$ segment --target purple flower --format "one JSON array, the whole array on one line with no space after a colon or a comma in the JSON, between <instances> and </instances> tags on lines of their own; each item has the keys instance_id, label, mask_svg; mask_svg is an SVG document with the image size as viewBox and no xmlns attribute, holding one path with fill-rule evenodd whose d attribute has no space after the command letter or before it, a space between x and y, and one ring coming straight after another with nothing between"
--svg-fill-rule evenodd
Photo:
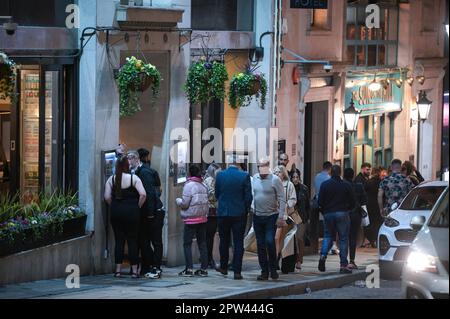
<instances>
[{"instance_id":1,"label":"purple flower","mask_svg":"<svg viewBox=\"0 0 450 319\"><path fill-rule=\"evenodd\" d=\"M204 68L208 70L211 70L212 68L212 64L210 62L206 62L205 64L204 62Z\"/></svg>"}]
</instances>

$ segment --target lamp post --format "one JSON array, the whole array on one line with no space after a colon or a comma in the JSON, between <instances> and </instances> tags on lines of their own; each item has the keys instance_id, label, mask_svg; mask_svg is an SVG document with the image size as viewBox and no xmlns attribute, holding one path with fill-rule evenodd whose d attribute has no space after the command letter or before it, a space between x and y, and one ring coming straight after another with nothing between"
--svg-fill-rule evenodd
<instances>
[{"instance_id":1,"label":"lamp post","mask_svg":"<svg viewBox=\"0 0 450 319\"><path fill-rule=\"evenodd\" d=\"M350 102L350 106L343 111L345 123L345 131L351 133L355 132L357 131L357 127L360 115L360 111L359 111L355 108L353 98L352 98Z\"/></svg>"},{"instance_id":2,"label":"lamp post","mask_svg":"<svg viewBox=\"0 0 450 319\"><path fill-rule=\"evenodd\" d=\"M421 127L421 123L425 122L428 118L431 107L432 103L433 102L428 99L425 91L421 90L419 93L419 96L417 100L418 117L417 124L417 167L419 170L420 158L420 141Z\"/></svg>"},{"instance_id":3,"label":"lamp post","mask_svg":"<svg viewBox=\"0 0 450 319\"><path fill-rule=\"evenodd\" d=\"M344 136L345 134L349 134L349 139L350 147L352 147L353 143L353 133L357 131L357 126L359 121L360 115L361 112L355 108L353 97L350 102L350 106L343 111L345 126L345 132L337 132L338 136ZM352 158L352 155L350 155L350 158Z\"/></svg>"}]
</instances>

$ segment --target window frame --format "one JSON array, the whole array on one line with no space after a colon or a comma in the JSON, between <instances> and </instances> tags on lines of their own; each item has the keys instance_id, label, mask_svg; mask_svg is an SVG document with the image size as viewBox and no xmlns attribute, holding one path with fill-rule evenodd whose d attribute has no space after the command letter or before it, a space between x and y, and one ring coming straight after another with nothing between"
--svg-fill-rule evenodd
<instances>
[{"instance_id":1,"label":"window frame","mask_svg":"<svg viewBox=\"0 0 450 319\"><path fill-rule=\"evenodd\" d=\"M354 25L356 30L359 8L363 8L368 4L364 3L348 4L347 2L346 15L349 8L353 8L355 11L355 20L350 23L346 20L346 31L345 44L346 48L353 46L354 53L353 54L353 61L348 61L357 69L374 69L382 67L395 67L398 63L398 49L399 27L399 16L400 12L398 4L379 4L381 10L387 10L388 16L388 26L391 19L391 12L396 14L395 20L397 24L396 29L395 40L369 40L367 35L369 34L369 28L363 26L365 40L360 39L360 33L355 31L355 39L347 39L348 34L347 31L349 25ZM376 56L375 65L369 65L369 46L376 46ZM363 65L358 63L358 50L363 47L364 61ZM384 64L379 64L380 54L380 46L385 46L384 57ZM389 52L393 47L395 51L394 60L393 62L389 61ZM386 33L386 38L389 39L389 34L390 28L387 28Z\"/></svg>"}]
</instances>

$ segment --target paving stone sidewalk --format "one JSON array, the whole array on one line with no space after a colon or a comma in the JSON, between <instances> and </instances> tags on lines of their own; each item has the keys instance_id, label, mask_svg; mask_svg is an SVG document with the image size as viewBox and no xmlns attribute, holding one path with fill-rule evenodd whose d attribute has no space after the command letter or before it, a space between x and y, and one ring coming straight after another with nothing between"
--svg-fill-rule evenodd
<instances>
[{"instance_id":1,"label":"paving stone sidewalk","mask_svg":"<svg viewBox=\"0 0 450 319\"><path fill-rule=\"evenodd\" d=\"M129 276L114 279L113 274L81 277L79 289L66 289L65 279L48 280L4 286L0 286L0 299L33 299L37 298L72 299L199 299L212 298L216 299L229 298L263 298L274 297L290 291L294 288L296 293L305 287L314 287L313 290L336 288L342 285L361 279L366 275L364 271L365 266L378 263L376 249L365 249L358 250L356 263L361 267L351 275L342 275L338 274L339 264L339 257L334 255L329 256L327 262L327 270L324 274L317 270L318 256L305 256L301 272L280 275L279 280L271 280L262 282L255 280L260 271L256 254L250 253L245 254L242 273L244 280L234 280L232 271L226 277L211 269L207 277L179 277L178 274L184 267L163 268L163 274L161 279L148 279L144 278L134 279Z\"/></svg>"}]
</instances>

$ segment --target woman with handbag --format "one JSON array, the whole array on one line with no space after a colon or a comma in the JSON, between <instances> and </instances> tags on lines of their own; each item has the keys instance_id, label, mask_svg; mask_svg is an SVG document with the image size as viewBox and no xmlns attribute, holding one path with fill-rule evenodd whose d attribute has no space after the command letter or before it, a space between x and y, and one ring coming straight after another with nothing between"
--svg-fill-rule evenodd
<instances>
[{"instance_id":1,"label":"woman with handbag","mask_svg":"<svg viewBox=\"0 0 450 319\"><path fill-rule=\"evenodd\" d=\"M363 212L363 206L367 207L367 196L364 187L361 183L357 183L353 182L355 171L351 168L346 168L344 171L344 181L350 183L352 187L355 200L355 204L353 208L350 212L350 221L349 244L349 260L348 269L358 269L355 260L357 241L358 232L361 228L362 221L363 215L367 209L367 208Z\"/></svg>"},{"instance_id":2,"label":"woman with handbag","mask_svg":"<svg viewBox=\"0 0 450 319\"><path fill-rule=\"evenodd\" d=\"M305 245L304 240L307 225L309 221L310 207L310 193L308 187L302 183L300 170L296 169L290 172L290 177L293 184L295 188L297 198L297 202L295 208L298 213L300 217L300 222L297 226L297 231L296 235L298 250L297 259L295 267L299 271L303 262L304 250Z\"/></svg>"},{"instance_id":3,"label":"woman with handbag","mask_svg":"<svg viewBox=\"0 0 450 319\"><path fill-rule=\"evenodd\" d=\"M281 165L274 168L274 175L278 176L281 180L284 188L284 195L286 199L286 207L287 215L290 216L295 213L295 206L297 202L297 198L294 185L290 181L287 169ZM278 258L278 262L281 258L281 254L283 247L285 237L288 232L292 227L290 224L286 226L277 228L275 236L276 249Z\"/></svg>"},{"instance_id":4,"label":"woman with handbag","mask_svg":"<svg viewBox=\"0 0 450 319\"><path fill-rule=\"evenodd\" d=\"M214 239L217 232L217 217L216 213L217 207L217 200L215 196L215 181L217 173L221 170L220 165L213 163L208 166L206 177L205 175L204 184L207 186L208 192L209 209L206 233L206 240L208 255L208 266L212 269L216 269L216 264L214 260L213 255Z\"/></svg>"}]
</instances>

